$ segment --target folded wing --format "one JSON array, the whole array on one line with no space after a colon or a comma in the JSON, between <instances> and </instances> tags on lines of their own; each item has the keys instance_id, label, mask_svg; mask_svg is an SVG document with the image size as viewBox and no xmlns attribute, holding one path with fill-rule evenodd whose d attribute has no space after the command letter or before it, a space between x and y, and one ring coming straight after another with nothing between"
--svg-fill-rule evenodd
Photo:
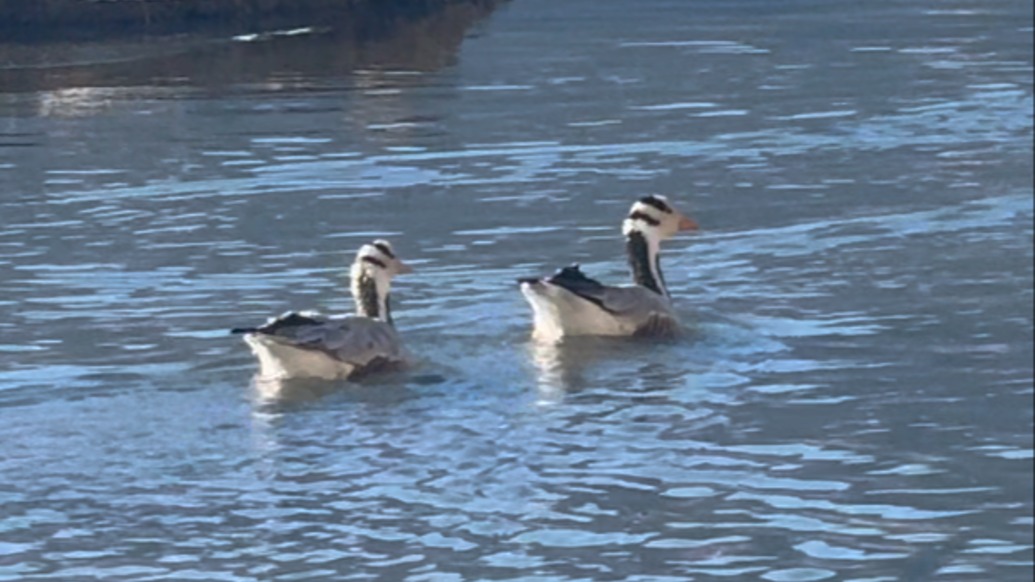
<instances>
[{"instance_id":1,"label":"folded wing","mask_svg":"<svg viewBox=\"0 0 1035 582\"><path fill-rule=\"evenodd\" d=\"M334 359L361 369L379 363L401 362L407 360L407 356L396 330L386 322L358 316L326 316L313 312L287 312L258 328L233 330L239 333L254 333L272 341L299 349L320 352Z\"/></svg>"},{"instance_id":2,"label":"folded wing","mask_svg":"<svg viewBox=\"0 0 1035 582\"><path fill-rule=\"evenodd\" d=\"M617 319L631 322L636 331L634 335L659 336L675 335L679 329L678 320L667 298L641 286L610 286L604 285L582 273L577 264L564 268L545 280L549 284L556 285L593 304Z\"/></svg>"}]
</instances>

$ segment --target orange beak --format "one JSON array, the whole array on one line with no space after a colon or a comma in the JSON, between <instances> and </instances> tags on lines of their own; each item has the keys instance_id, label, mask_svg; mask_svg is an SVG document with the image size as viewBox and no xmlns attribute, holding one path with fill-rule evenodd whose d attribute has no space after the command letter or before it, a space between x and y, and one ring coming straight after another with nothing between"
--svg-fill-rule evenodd
<instances>
[{"instance_id":1,"label":"orange beak","mask_svg":"<svg viewBox=\"0 0 1035 582\"><path fill-rule=\"evenodd\" d=\"M397 261L397 270L396 268L398 274L408 274L413 272L413 268L409 264L405 263L401 261Z\"/></svg>"},{"instance_id":2,"label":"orange beak","mask_svg":"<svg viewBox=\"0 0 1035 582\"><path fill-rule=\"evenodd\" d=\"M698 223L692 219L684 215L680 217L678 225L678 230L683 231L695 231L699 229Z\"/></svg>"}]
</instances>

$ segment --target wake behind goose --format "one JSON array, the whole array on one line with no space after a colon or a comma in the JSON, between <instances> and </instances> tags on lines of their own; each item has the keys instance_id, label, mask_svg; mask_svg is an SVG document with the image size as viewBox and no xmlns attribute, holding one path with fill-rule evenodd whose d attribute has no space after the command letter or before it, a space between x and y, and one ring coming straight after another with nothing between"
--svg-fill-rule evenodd
<instances>
[{"instance_id":1,"label":"wake behind goose","mask_svg":"<svg viewBox=\"0 0 1035 582\"><path fill-rule=\"evenodd\" d=\"M356 307L355 315L323 315L315 311L289 311L257 327L232 329L232 333L240 333L259 361L261 379L278 380L298 378L345 379L359 374L407 364L410 359L395 328L391 313L390 287L393 277L413 270L397 258L390 244L382 239L360 247L351 269L351 291Z\"/></svg>"}]
</instances>

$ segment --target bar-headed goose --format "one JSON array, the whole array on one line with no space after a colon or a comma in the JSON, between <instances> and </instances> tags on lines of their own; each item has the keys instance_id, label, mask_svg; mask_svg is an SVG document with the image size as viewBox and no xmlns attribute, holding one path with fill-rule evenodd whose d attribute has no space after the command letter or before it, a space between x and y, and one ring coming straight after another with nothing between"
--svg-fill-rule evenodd
<instances>
[{"instance_id":1,"label":"bar-headed goose","mask_svg":"<svg viewBox=\"0 0 1035 582\"><path fill-rule=\"evenodd\" d=\"M309 378L342 379L359 374L406 363L409 357L393 324L390 303L390 283L395 275L412 272L410 267L397 258L390 244L382 239L360 247L351 269L351 290L356 308L356 315L325 316L313 311L287 312L258 327L233 329L232 333L243 333L245 341L259 360L261 379Z\"/></svg>"},{"instance_id":2,"label":"bar-headed goose","mask_svg":"<svg viewBox=\"0 0 1035 582\"><path fill-rule=\"evenodd\" d=\"M569 335L647 336L671 336L679 331L678 318L671 305L659 262L660 243L683 230L696 230L698 224L674 208L662 195L652 195L640 199L633 204L622 226L634 286L606 286L584 275L577 264L563 268L550 277L519 279L521 291L532 307L534 319L534 338L553 342Z\"/></svg>"}]
</instances>

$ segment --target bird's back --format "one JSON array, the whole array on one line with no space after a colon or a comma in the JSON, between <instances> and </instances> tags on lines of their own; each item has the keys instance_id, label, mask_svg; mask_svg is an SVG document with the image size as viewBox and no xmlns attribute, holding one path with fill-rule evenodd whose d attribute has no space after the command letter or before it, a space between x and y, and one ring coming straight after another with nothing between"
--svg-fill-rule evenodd
<instances>
[{"instance_id":1,"label":"bird's back","mask_svg":"<svg viewBox=\"0 0 1035 582\"><path fill-rule=\"evenodd\" d=\"M409 356L393 326L383 321L359 316L323 316L318 314L292 312L283 315L256 329L247 331L246 340L260 359L261 376L346 378L359 372L394 364L404 364L409 360Z\"/></svg>"}]
</instances>

